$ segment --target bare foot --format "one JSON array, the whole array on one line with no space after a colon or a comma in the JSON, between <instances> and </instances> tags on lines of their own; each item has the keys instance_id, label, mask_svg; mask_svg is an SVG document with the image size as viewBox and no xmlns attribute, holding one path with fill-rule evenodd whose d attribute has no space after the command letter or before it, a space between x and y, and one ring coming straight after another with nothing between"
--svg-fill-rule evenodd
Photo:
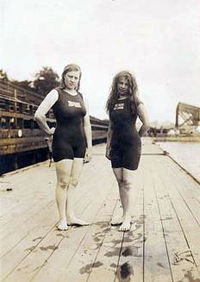
<instances>
[{"instance_id":1,"label":"bare foot","mask_svg":"<svg viewBox=\"0 0 200 282\"><path fill-rule=\"evenodd\" d=\"M129 219L125 219L119 229L119 231L130 231L131 227L131 221Z\"/></svg>"},{"instance_id":2,"label":"bare foot","mask_svg":"<svg viewBox=\"0 0 200 282\"><path fill-rule=\"evenodd\" d=\"M117 226L122 224L123 220L123 218L119 218L115 219L112 219L111 224L113 226Z\"/></svg>"},{"instance_id":3,"label":"bare foot","mask_svg":"<svg viewBox=\"0 0 200 282\"><path fill-rule=\"evenodd\" d=\"M61 231L67 230L68 228L66 220L62 219L61 219L58 224L57 227L58 230Z\"/></svg>"},{"instance_id":4,"label":"bare foot","mask_svg":"<svg viewBox=\"0 0 200 282\"><path fill-rule=\"evenodd\" d=\"M78 226L85 226L89 225L89 223L83 220L76 218L70 218L68 221L68 225L71 226L75 225Z\"/></svg>"}]
</instances>

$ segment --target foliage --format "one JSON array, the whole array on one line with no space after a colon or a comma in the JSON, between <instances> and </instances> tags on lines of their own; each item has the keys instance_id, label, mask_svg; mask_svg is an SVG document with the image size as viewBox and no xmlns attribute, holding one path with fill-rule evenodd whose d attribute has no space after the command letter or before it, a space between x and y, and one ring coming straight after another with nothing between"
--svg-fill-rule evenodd
<instances>
[{"instance_id":1,"label":"foliage","mask_svg":"<svg viewBox=\"0 0 200 282\"><path fill-rule=\"evenodd\" d=\"M43 67L42 70L37 73L36 72L35 78L33 81L33 85L37 93L44 95L45 95L51 90L59 85L59 77L57 73L53 71L54 70L50 67Z\"/></svg>"},{"instance_id":2,"label":"foliage","mask_svg":"<svg viewBox=\"0 0 200 282\"><path fill-rule=\"evenodd\" d=\"M4 71L2 70L4 69L0 69L0 80L4 82L8 81L9 80L8 77L7 73Z\"/></svg>"}]
</instances>

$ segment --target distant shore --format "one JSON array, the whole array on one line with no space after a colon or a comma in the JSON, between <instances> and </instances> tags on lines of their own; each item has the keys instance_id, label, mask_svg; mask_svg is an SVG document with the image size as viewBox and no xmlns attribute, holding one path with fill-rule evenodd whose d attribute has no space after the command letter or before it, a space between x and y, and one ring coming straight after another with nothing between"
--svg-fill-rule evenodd
<instances>
[{"instance_id":1,"label":"distant shore","mask_svg":"<svg viewBox=\"0 0 200 282\"><path fill-rule=\"evenodd\" d=\"M153 141L156 142L200 142L200 135L196 136L163 136L153 137Z\"/></svg>"}]
</instances>

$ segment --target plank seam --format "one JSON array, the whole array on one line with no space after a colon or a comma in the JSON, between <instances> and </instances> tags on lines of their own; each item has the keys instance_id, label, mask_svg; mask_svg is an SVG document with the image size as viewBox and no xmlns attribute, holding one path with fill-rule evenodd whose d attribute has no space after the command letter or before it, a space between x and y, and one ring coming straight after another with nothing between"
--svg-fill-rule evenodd
<instances>
[{"instance_id":1,"label":"plank seam","mask_svg":"<svg viewBox=\"0 0 200 282\"><path fill-rule=\"evenodd\" d=\"M87 282L89 281L90 276L92 272L92 269L95 263L96 259L97 258L101 248L105 239L106 235L106 233L105 233L100 245L98 250L94 259L91 267L87 278L86 281ZM116 208L118 201L118 199L117 199L112 212L112 215L110 215L110 219L109 222L111 221L113 213L114 213L114 211Z\"/></svg>"},{"instance_id":2,"label":"plank seam","mask_svg":"<svg viewBox=\"0 0 200 282\"><path fill-rule=\"evenodd\" d=\"M198 272L200 273L198 267L198 266L191 250L191 248L187 238L185 232L183 228L180 220L174 205L172 200L171 199L169 195L166 196L168 197L172 207L175 213L175 214L180 226L183 233L183 235L185 239L187 245L193 259L193 261L195 265Z\"/></svg>"},{"instance_id":3,"label":"plank seam","mask_svg":"<svg viewBox=\"0 0 200 282\"><path fill-rule=\"evenodd\" d=\"M162 229L163 235L165 246L167 256L168 260L169 267L172 281L175 282L173 277L171 265L168 251L166 237L164 228L161 215L160 206L158 200L158 198L156 190L155 185L153 185L153 188L157 204L158 210L159 212L161 225Z\"/></svg>"},{"instance_id":4,"label":"plank seam","mask_svg":"<svg viewBox=\"0 0 200 282\"><path fill-rule=\"evenodd\" d=\"M51 228L42 239L38 241L38 242L34 247L34 248L30 250L30 252L25 255L21 260L22 261L18 262L16 266L1 280L4 281L11 273L12 275L13 270L14 272L20 263L21 264L35 249L45 238L53 229L55 227L55 223Z\"/></svg>"},{"instance_id":5,"label":"plank seam","mask_svg":"<svg viewBox=\"0 0 200 282\"><path fill-rule=\"evenodd\" d=\"M80 242L80 243L72 256L70 260L66 266L66 268L68 268L73 258L80 247L82 242L89 231L90 227L89 229L90 226L88 226L87 230L83 236ZM55 248L50 255L49 255L45 261L40 267L36 273L34 275L30 281L33 281L34 279L39 273L46 264L55 251ZM106 198L106 199L103 200L101 205L99 209L94 216L92 222L93 222L100 211L104 203L107 199L109 195L109 191L108 194ZM62 237L57 246L59 246L62 241L65 239L63 238ZM73 229L70 230L73 231L74 227Z\"/></svg>"}]
</instances>

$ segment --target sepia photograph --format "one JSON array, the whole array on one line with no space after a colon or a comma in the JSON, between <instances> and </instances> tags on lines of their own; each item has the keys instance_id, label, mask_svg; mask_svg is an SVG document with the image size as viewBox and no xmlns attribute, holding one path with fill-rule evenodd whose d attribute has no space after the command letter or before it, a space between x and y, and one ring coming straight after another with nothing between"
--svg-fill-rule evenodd
<instances>
[{"instance_id":1,"label":"sepia photograph","mask_svg":"<svg viewBox=\"0 0 200 282\"><path fill-rule=\"evenodd\" d=\"M0 281L15 282L200 282L200 51L200 0L83 0L0 0L0 221Z\"/></svg>"}]
</instances>

